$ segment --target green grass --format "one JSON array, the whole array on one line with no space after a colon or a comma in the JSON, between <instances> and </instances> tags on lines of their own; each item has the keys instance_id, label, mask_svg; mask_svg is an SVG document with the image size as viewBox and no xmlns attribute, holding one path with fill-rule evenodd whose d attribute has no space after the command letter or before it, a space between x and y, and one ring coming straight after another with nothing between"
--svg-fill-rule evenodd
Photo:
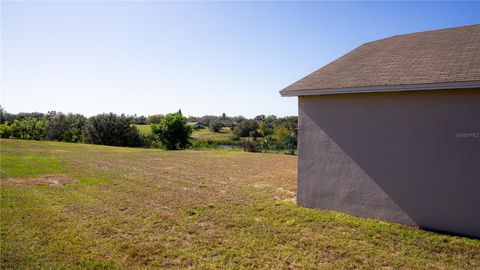
<instances>
[{"instance_id":1,"label":"green grass","mask_svg":"<svg viewBox=\"0 0 480 270\"><path fill-rule=\"evenodd\" d=\"M212 132L210 129L206 128L194 130L192 134L192 138L199 140L223 141L230 141L232 138L232 133L229 127L224 127L218 132Z\"/></svg>"},{"instance_id":2,"label":"green grass","mask_svg":"<svg viewBox=\"0 0 480 270\"><path fill-rule=\"evenodd\" d=\"M221 269L320 269L478 269L480 258L480 240L438 234L409 227L371 219L360 218L333 212L297 207L293 201L295 189L296 156L215 151L167 151L49 142L1 140L1 242L0 269L162 269L166 268ZM44 174L65 174L80 181L65 185L29 185L27 180ZM24 179L22 186L9 178Z\"/></svg>"},{"instance_id":3,"label":"green grass","mask_svg":"<svg viewBox=\"0 0 480 270\"><path fill-rule=\"evenodd\" d=\"M152 130L151 132L151 126L149 125L134 125L139 131L142 134L147 135L151 134Z\"/></svg>"},{"instance_id":4,"label":"green grass","mask_svg":"<svg viewBox=\"0 0 480 270\"><path fill-rule=\"evenodd\" d=\"M219 142L230 141L232 137L232 133L230 129L230 128L225 127L220 130L220 132L215 132L209 131L211 130L207 128L199 129L194 129L191 136L193 139L207 141L209 140L215 142ZM149 125L134 125L139 131L141 134L145 134L146 135L151 134L151 126Z\"/></svg>"}]
</instances>

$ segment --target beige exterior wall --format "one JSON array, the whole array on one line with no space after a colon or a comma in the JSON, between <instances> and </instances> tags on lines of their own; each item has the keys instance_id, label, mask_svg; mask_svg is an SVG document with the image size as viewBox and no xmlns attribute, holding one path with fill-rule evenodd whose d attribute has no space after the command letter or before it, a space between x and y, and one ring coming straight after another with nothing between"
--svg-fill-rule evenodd
<instances>
[{"instance_id":1,"label":"beige exterior wall","mask_svg":"<svg viewBox=\"0 0 480 270\"><path fill-rule=\"evenodd\" d=\"M299 97L299 150L298 173L298 204L302 206L335 210L361 216L378 218L411 225L416 225L428 229L448 232L480 238L480 89L468 90L414 91L406 92L347 94Z\"/></svg>"}]
</instances>

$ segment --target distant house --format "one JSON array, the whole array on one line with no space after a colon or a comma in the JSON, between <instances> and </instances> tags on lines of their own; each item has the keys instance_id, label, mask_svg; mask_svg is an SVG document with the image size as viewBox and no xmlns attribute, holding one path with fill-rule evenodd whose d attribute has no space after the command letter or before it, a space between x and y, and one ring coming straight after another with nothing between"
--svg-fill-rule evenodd
<instances>
[{"instance_id":1,"label":"distant house","mask_svg":"<svg viewBox=\"0 0 480 270\"><path fill-rule=\"evenodd\" d=\"M189 122L188 121L187 126L190 126L194 128L195 129L200 129L205 128L205 125L203 123L199 122Z\"/></svg>"},{"instance_id":2,"label":"distant house","mask_svg":"<svg viewBox=\"0 0 480 270\"><path fill-rule=\"evenodd\" d=\"M300 206L336 210L360 216L377 218L421 227L427 229L471 236L480 238L480 25L469 26L395 36L365 44L280 91L282 96L297 96L299 101L298 192L297 201Z\"/></svg>"}]
</instances>

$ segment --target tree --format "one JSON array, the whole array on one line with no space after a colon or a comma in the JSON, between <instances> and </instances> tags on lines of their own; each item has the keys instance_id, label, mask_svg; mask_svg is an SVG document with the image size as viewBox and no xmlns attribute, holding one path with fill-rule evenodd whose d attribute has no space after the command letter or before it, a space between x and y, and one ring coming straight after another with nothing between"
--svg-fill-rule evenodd
<instances>
[{"instance_id":1,"label":"tree","mask_svg":"<svg viewBox=\"0 0 480 270\"><path fill-rule=\"evenodd\" d=\"M6 120L7 122L7 113L4 108L0 105L0 124L3 124Z\"/></svg>"},{"instance_id":2,"label":"tree","mask_svg":"<svg viewBox=\"0 0 480 270\"><path fill-rule=\"evenodd\" d=\"M219 119L215 118L210 121L209 128L212 132L219 132L222 127L222 124Z\"/></svg>"},{"instance_id":3,"label":"tree","mask_svg":"<svg viewBox=\"0 0 480 270\"><path fill-rule=\"evenodd\" d=\"M259 132L262 137L264 137L272 134L273 132L273 130L267 122L268 121L262 121L259 126Z\"/></svg>"},{"instance_id":4,"label":"tree","mask_svg":"<svg viewBox=\"0 0 480 270\"><path fill-rule=\"evenodd\" d=\"M249 136L251 132L256 132L258 128L258 124L257 121L248 119L244 119L246 120L243 120L237 124L233 131L233 134L237 137L247 137Z\"/></svg>"},{"instance_id":5,"label":"tree","mask_svg":"<svg viewBox=\"0 0 480 270\"><path fill-rule=\"evenodd\" d=\"M280 125L285 127L290 131L292 131L296 133L298 128L298 117L296 116L286 116L288 117L279 118L274 121L274 125Z\"/></svg>"},{"instance_id":6,"label":"tree","mask_svg":"<svg viewBox=\"0 0 480 270\"><path fill-rule=\"evenodd\" d=\"M138 116L135 114L131 116L130 116L132 123L133 124L142 125L147 124L146 119L147 119L146 117L142 115Z\"/></svg>"},{"instance_id":7,"label":"tree","mask_svg":"<svg viewBox=\"0 0 480 270\"><path fill-rule=\"evenodd\" d=\"M42 120L35 118L28 117L26 118L18 119L13 122L11 126L11 136L15 138L25 139L30 140L44 140L46 135L46 131L48 123L46 120Z\"/></svg>"},{"instance_id":8,"label":"tree","mask_svg":"<svg viewBox=\"0 0 480 270\"><path fill-rule=\"evenodd\" d=\"M205 115L201 117L198 119L198 123L199 122L205 125L206 126L210 126L210 124L212 121L219 120L219 117L211 115Z\"/></svg>"},{"instance_id":9,"label":"tree","mask_svg":"<svg viewBox=\"0 0 480 270\"><path fill-rule=\"evenodd\" d=\"M297 147L297 134L294 132L290 132L288 137L287 138L286 144L288 149L289 149L289 153L290 155L294 155L295 154L295 150Z\"/></svg>"},{"instance_id":10,"label":"tree","mask_svg":"<svg viewBox=\"0 0 480 270\"><path fill-rule=\"evenodd\" d=\"M265 119L265 115L258 115L254 117L254 120L258 122L264 121Z\"/></svg>"},{"instance_id":11,"label":"tree","mask_svg":"<svg viewBox=\"0 0 480 270\"><path fill-rule=\"evenodd\" d=\"M83 115L79 114L71 114L66 115L59 112L51 111L43 118L49 122L46 133L46 140L51 140L71 142L79 142L83 141L83 128L85 125L86 119Z\"/></svg>"},{"instance_id":12,"label":"tree","mask_svg":"<svg viewBox=\"0 0 480 270\"><path fill-rule=\"evenodd\" d=\"M277 125L274 127L274 131L273 136L276 142L281 145L285 144L287 141L290 133L288 129L285 126L281 125Z\"/></svg>"},{"instance_id":13,"label":"tree","mask_svg":"<svg viewBox=\"0 0 480 270\"><path fill-rule=\"evenodd\" d=\"M46 139L49 140L56 140L60 141L61 140L64 133L68 128L67 124L66 117L63 113L58 113L54 111L50 111L44 118L49 122L46 132Z\"/></svg>"},{"instance_id":14,"label":"tree","mask_svg":"<svg viewBox=\"0 0 480 270\"><path fill-rule=\"evenodd\" d=\"M149 124L156 124L160 123L160 120L165 116L161 114L157 114L155 115L151 115L146 118L146 123Z\"/></svg>"},{"instance_id":15,"label":"tree","mask_svg":"<svg viewBox=\"0 0 480 270\"><path fill-rule=\"evenodd\" d=\"M192 132L192 128L186 125L187 121L180 113L171 113L173 114L168 114L163 118L161 120L159 124L152 125L152 133L157 139L161 143L162 147L168 150L172 150L181 149L187 148L190 144L189 139Z\"/></svg>"},{"instance_id":16,"label":"tree","mask_svg":"<svg viewBox=\"0 0 480 270\"><path fill-rule=\"evenodd\" d=\"M89 118L85 127L85 141L89 143L116 146L143 146L144 141L137 128L130 123L130 119L123 114L119 116L110 112L109 114L100 114Z\"/></svg>"},{"instance_id":17,"label":"tree","mask_svg":"<svg viewBox=\"0 0 480 270\"><path fill-rule=\"evenodd\" d=\"M277 119L278 118L274 115L270 115L266 117L265 120L269 125L273 125L273 124Z\"/></svg>"},{"instance_id":18,"label":"tree","mask_svg":"<svg viewBox=\"0 0 480 270\"><path fill-rule=\"evenodd\" d=\"M277 151L281 149L285 149L285 148L289 150L289 153L293 155L295 150L297 146L297 136L295 132L290 130L286 127L282 125L275 125L274 130L273 137L277 143L276 147Z\"/></svg>"},{"instance_id":19,"label":"tree","mask_svg":"<svg viewBox=\"0 0 480 270\"><path fill-rule=\"evenodd\" d=\"M63 134L61 139L62 141L71 142L82 142L84 139L84 132L83 132L87 119L86 117L80 114L71 114L71 113L66 116L67 128L67 129Z\"/></svg>"}]
</instances>

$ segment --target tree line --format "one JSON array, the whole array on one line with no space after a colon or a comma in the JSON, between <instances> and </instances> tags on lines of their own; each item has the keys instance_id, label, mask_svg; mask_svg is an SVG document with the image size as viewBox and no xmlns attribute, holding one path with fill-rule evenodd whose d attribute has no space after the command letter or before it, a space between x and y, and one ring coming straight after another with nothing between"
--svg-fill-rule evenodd
<instances>
[{"instance_id":1,"label":"tree line","mask_svg":"<svg viewBox=\"0 0 480 270\"><path fill-rule=\"evenodd\" d=\"M220 132L222 128L229 128L233 135L232 140L243 142L243 148L247 151L277 150L287 148L292 154L296 148L297 117L287 117L279 118L273 115L268 116L262 115L257 116L252 119L248 119L241 116L230 117L224 114L217 116L210 115L199 117L192 116L184 117L180 111L165 115L159 114L147 116L127 115L110 113L99 114L88 118L81 114L64 113L52 111L45 114L36 112L12 114L7 112L0 105L0 138L14 138L32 140L45 140L71 142L78 142L104 145L172 149L185 149L191 145L191 135L194 128L203 127L208 128L213 132ZM140 133L134 124L150 124L152 133L147 135ZM199 125L190 125L193 123L199 123Z\"/></svg>"}]
</instances>

